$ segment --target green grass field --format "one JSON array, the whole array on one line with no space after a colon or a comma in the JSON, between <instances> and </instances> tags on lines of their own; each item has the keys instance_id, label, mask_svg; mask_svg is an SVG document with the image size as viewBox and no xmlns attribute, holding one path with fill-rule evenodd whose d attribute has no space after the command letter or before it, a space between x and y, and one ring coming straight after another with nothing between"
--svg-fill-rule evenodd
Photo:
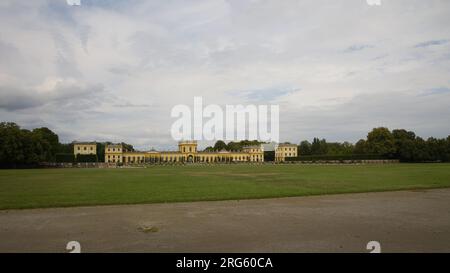
<instances>
[{"instance_id":1,"label":"green grass field","mask_svg":"<svg viewBox=\"0 0 450 273\"><path fill-rule=\"evenodd\" d=\"M8 209L96 205L216 200L262 198L361 192L450 187L450 164L393 164L389 165L261 165L179 166L154 166L143 169L45 169L19 170L0 170L0 209Z\"/></svg>"}]
</instances>

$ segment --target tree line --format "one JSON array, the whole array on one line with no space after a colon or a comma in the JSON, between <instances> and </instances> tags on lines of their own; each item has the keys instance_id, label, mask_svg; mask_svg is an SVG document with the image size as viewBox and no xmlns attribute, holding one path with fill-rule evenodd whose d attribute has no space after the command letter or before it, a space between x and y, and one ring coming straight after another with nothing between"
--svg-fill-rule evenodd
<instances>
[{"instance_id":1,"label":"tree line","mask_svg":"<svg viewBox=\"0 0 450 273\"><path fill-rule=\"evenodd\" d=\"M432 137L425 140L413 132L402 129L396 129L392 131L384 127L378 127L369 132L366 138L360 140L354 144L347 142L328 142L324 139L315 138L310 142L306 140L300 142L298 146L300 156L331 155L356 155L360 157L377 155L394 159L398 159L404 162L450 162L450 136L441 139ZM36 128L32 130L23 129L15 123L9 122L0 122L0 167L27 167L46 162L55 162L58 155L73 154L73 143L60 143L58 135L46 127ZM258 145L263 143L255 140L234 141L227 143L219 139L214 146L207 147L204 151L241 151L244 146ZM111 142L97 143L97 161L104 162L105 146ZM126 150L134 151L133 145L122 143Z\"/></svg>"},{"instance_id":2,"label":"tree line","mask_svg":"<svg viewBox=\"0 0 450 273\"><path fill-rule=\"evenodd\" d=\"M45 127L33 129L34 130L21 129L17 124L9 122L2 122L0 125L0 165L3 167L15 167L36 165L41 162L48 162L54 160L55 153L58 153L60 146L58 135L53 132L49 129Z\"/></svg>"},{"instance_id":3,"label":"tree line","mask_svg":"<svg viewBox=\"0 0 450 273\"><path fill-rule=\"evenodd\" d=\"M73 143L60 143L58 135L46 127L36 128L32 130L24 129L15 123L11 122L0 122L0 167L5 168L11 168L30 167L37 166L42 163L51 162L56 162L58 157L73 157ZM105 146L113 143L109 142L97 143L97 157L96 161L104 162ZM122 143L126 150L134 151L133 145Z\"/></svg>"},{"instance_id":4,"label":"tree line","mask_svg":"<svg viewBox=\"0 0 450 273\"><path fill-rule=\"evenodd\" d=\"M347 142L327 142L326 139L320 139L316 137L310 142L306 140L301 141L298 146L299 157L306 156L328 156L332 157L345 156L353 156L360 159L368 158L366 159L379 158L383 158L398 159L403 162L450 162L450 136L440 139L431 137L426 140L416 135L414 132L403 129L395 129L391 131L387 128L383 127L378 127L369 132L365 139L361 139L354 144ZM232 151L241 151L244 146L257 145L263 143L256 140L245 140L237 142L229 142L228 144L219 139L214 146L207 147L204 151L219 151L223 150Z\"/></svg>"},{"instance_id":5,"label":"tree line","mask_svg":"<svg viewBox=\"0 0 450 273\"><path fill-rule=\"evenodd\" d=\"M255 140L242 140L237 142L233 141L226 143L222 140L217 140L214 146L209 146L204 149L204 151L212 152L217 151L215 152L224 150L229 151L241 151L245 146L249 146L258 145L264 142L262 142Z\"/></svg>"},{"instance_id":6,"label":"tree line","mask_svg":"<svg viewBox=\"0 0 450 273\"><path fill-rule=\"evenodd\" d=\"M416 135L414 132L403 129L396 129L391 132L388 128L382 127L372 129L365 139L361 139L354 144L347 142L328 142L324 139L314 138L311 144L308 140L301 141L298 147L301 156L320 155L378 155L387 158L398 159L403 162L450 162L450 136L440 139L431 137L426 140Z\"/></svg>"}]
</instances>

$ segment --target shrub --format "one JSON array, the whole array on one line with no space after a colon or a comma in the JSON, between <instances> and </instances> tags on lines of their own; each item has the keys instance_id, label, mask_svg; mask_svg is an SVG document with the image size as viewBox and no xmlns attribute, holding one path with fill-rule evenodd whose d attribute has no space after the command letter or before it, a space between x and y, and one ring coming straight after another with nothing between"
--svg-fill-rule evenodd
<instances>
[{"instance_id":1,"label":"shrub","mask_svg":"<svg viewBox=\"0 0 450 273\"><path fill-rule=\"evenodd\" d=\"M57 163L73 163L75 160L75 158L73 154L69 153L58 153L55 155L55 159Z\"/></svg>"},{"instance_id":2,"label":"shrub","mask_svg":"<svg viewBox=\"0 0 450 273\"><path fill-rule=\"evenodd\" d=\"M290 157L286 158L286 161L334 161L355 160L379 160L388 159L388 157L386 156L370 154L352 154L350 155L312 155L308 156Z\"/></svg>"},{"instance_id":3,"label":"shrub","mask_svg":"<svg viewBox=\"0 0 450 273\"><path fill-rule=\"evenodd\" d=\"M76 162L81 163L87 163L98 162L98 160L97 155L93 154L85 154L87 155L78 154L76 157Z\"/></svg>"}]
</instances>

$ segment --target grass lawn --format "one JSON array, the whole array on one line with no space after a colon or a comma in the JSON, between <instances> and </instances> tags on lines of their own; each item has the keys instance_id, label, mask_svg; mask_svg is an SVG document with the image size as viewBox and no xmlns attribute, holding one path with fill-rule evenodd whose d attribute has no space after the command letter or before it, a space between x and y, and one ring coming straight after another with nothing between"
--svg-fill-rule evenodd
<instances>
[{"instance_id":1,"label":"grass lawn","mask_svg":"<svg viewBox=\"0 0 450 273\"><path fill-rule=\"evenodd\" d=\"M261 198L361 192L450 187L450 164L390 164L388 165L258 165L172 166L154 166L144 169L42 169L20 170L0 170L0 209L10 209L114 204L123 204L192 201Z\"/></svg>"}]
</instances>

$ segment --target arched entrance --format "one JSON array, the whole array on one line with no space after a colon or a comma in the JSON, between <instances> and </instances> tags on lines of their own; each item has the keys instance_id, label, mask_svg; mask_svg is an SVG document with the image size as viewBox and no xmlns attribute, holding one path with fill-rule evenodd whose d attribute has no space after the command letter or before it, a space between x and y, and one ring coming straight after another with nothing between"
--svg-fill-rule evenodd
<instances>
[{"instance_id":1,"label":"arched entrance","mask_svg":"<svg viewBox=\"0 0 450 273\"><path fill-rule=\"evenodd\" d=\"M193 155L188 155L187 160L187 162L192 163L194 162L194 158Z\"/></svg>"}]
</instances>

